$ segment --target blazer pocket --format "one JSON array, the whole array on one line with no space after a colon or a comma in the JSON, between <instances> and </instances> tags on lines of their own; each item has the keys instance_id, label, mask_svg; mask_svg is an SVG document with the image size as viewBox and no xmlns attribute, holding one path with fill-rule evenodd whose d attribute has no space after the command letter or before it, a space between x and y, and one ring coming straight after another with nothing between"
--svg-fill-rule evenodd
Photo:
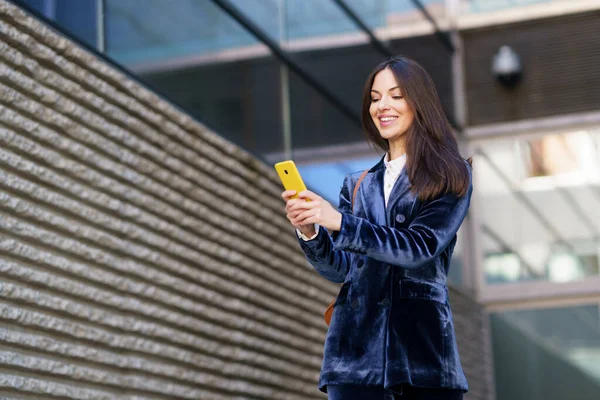
<instances>
[{"instance_id":1,"label":"blazer pocket","mask_svg":"<svg viewBox=\"0 0 600 400\"><path fill-rule=\"evenodd\" d=\"M444 304L448 301L448 293L447 288L443 285L431 282L408 279L401 279L399 282L400 287L399 291L401 295L399 297L404 299L427 300L438 302Z\"/></svg>"}]
</instances>

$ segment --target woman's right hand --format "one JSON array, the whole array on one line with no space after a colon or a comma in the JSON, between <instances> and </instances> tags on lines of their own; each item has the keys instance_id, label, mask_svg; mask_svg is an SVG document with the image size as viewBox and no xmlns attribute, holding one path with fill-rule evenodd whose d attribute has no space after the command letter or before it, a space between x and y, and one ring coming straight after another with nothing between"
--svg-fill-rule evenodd
<instances>
[{"instance_id":1,"label":"woman's right hand","mask_svg":"<svg viewBox=\"0 0 600 400\"><path fill-rule=\"evenodd\" d=\"M286 203L285 212L286 210L286 216L292 225L293 226L306 236L311 237L316 233L315 224L297 225L293 221L302 210L296 211L290 211L290 207L297 201L305 201L305 200L296 199L292 199L293 196L296 195L296 191L292 190L287 190L282 193L282 197Z\"/></svg>"}]
</instances>

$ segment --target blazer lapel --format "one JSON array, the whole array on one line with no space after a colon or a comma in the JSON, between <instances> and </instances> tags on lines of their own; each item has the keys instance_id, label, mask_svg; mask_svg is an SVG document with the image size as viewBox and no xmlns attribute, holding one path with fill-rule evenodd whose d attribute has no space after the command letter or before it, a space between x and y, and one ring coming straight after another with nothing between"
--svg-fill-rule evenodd
<instances>
[{"instance_id":1,"label":"blazer lapel","mask_svg":"<svg viewBox=\"0 0 600 400\"><path fill-rule=\"evenodd\" d=\"M384 200L383 179L385 168L382 161L373 167L367 174L362 182L358 192L358 196L365 214L365 218L371 222L380 225L386 224L386 213Z\"/></svg>"},{"instance_id":2,"label":"blazer lapel","mask_svg":"<svg viewBox=\"0 0 600 400\"><path fill-rule=\"evenodd\" d=\"M401 172L393 186L392 191L388 200L386 210L386 214L393 209L394 204L408 192L410 188L410 184L406 170L405 166Z\"/></svg>"}]
</instances>

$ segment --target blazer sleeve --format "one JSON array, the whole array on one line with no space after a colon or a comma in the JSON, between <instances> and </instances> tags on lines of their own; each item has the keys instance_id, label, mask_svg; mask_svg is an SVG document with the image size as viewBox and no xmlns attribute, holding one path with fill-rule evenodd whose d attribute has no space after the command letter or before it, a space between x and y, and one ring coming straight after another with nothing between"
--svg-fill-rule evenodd
<instances>
[{"instance_id":1,"label":"blazer sleeve","mask_svg":"<svg viewBox=\"0 0 600 400\"><path fill-rule=\"evenodd\" d=\"M318 273L330 281L336 283L343 283L350 269L350 254L343 249L335 249L331 237L328 235L327 230L321 227L316 237L307 241L299 238L299 243L309 262L315 269ZM338 211L344 215L352 215L351 193L353 186L353 180L350 174L345 179L340 193Z\"/></svg>"},{"instance_id":2,"label":"blazer sleeve","mask_svg":"<svg viewBox=\"0 0 600 400\"><path fill-rule=\"evenodd\" d=\"M359 253L386 263L407 268L417 268L434 259L442 253L456 234L464 219L469 208L472 191L472 182L470 182L468 191L465 196L459 197L453 194L446 194L423 205L419 213L407 228L396 229L392 227L372 224L368 220L345 213L342 217L341 229L332 235L334 249L340 251L346 250Z\"/></svg>"}]
</instances>

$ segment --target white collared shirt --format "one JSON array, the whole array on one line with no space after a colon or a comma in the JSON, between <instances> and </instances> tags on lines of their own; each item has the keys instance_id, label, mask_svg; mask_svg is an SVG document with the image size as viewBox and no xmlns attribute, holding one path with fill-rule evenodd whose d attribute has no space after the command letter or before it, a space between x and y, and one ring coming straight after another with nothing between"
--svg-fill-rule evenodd
<instances>
[{"instance_id":1,"label":"white collared shirt","mask_svg":"<svg viewBox=\"0 0 600 400\"><path fill-rule=\"evenodd\" d=\"M404 154L398 158L391 161L389 161L389 153L387 153L384 159L384 163L386 170L384 176L384 198L386 207L390 195L395 183L403 169L406 163L406 154ZM315 229L316 233L312 237L308 237L296 229L297 235L301 238L306 241L314 239L318 235L319 231L319 225L315 223Z\"/></svg>"},{"instance_id":2,"label":"white collared shirt","mask_svg":"<svg viewBox=\"0 0 600 400\"><path fill-rule=\"evenodd\" d=\"M386 207L392 190L394 185L406 163L406 153L396 159L389 161L389 153L387 153L385 157L384 162L386 169L384 176L384 198Z\"/></svg>"}]
</instances>

